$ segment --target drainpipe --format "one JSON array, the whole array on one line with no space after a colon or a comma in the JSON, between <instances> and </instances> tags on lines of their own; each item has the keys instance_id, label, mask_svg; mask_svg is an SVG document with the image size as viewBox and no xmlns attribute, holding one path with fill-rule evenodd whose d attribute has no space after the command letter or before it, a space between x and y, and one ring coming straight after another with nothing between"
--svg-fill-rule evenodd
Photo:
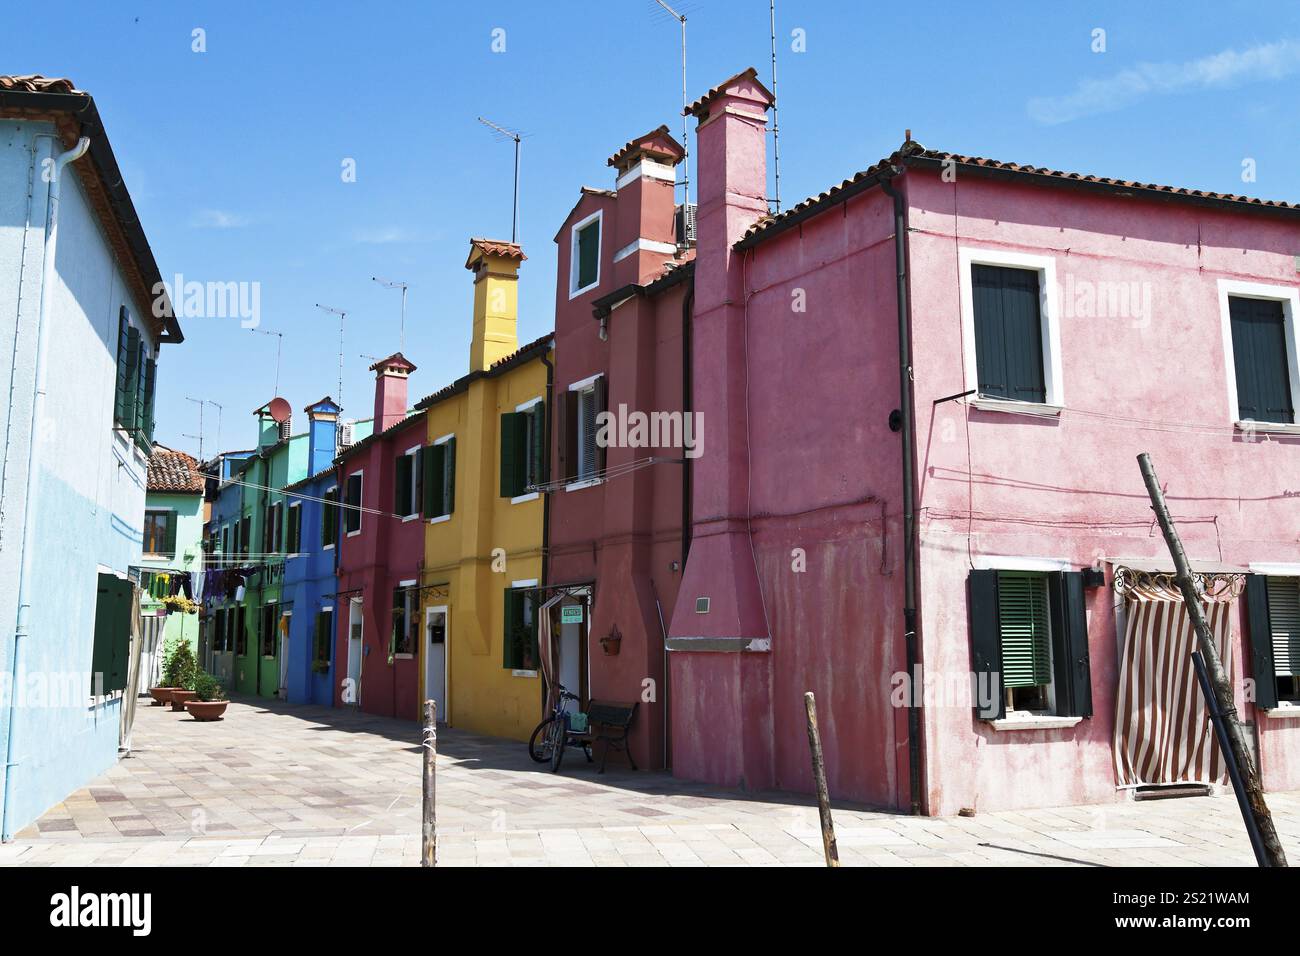
<instances>
[{"instance_id":1,"label":"drainpipe","mask_svg":"<svg viewBox=\"0 0 1300 956\"><path fill-rule=\"evenodd\" d=\"M62 171L69 164L84 156L90 145L90 138L82 136L72 149L62 153L53 161L49 188L37 333L37 343L26 482L24 520L20 551L17 618L14 635L5 757L5 777L2 806L0 810L0 839L6 842L12 840L10 811L14 778L18 765L16 690L21 673L20 659L22 647L28 634L35 548L28 546L33 542L40 490L41 450L40 430L46 387L46 359L55 273L55 260Z\"/></svg>"},{"instance_id":2,"label":"drainpipe","mask_svg":"<svg viewBox=\"0 0 1300 956\"><path fill-rule=\"evenodd\" d=\"M915 504L914 473L915 442L913 410L913 373L911 353L908 284L907 214L903 195L893 187L892 179L903 171L894 166L880 182L882 190L894 201L894 243L896 255L896 290L900 381L900 413L899 428L901 432L903 468L904 635L908 678L911 683L908 706L908 740L910 807L913 815L922 813L922 770L920 694L915 679L919 656L917 630Z\"/></svg>"},{"instance_id":3,"label":"drainpipe","mask_svg":"<svg viewBox=\"0 0 1300 956\"><path fill-rule=\"evenodd\" d=\"M554 365L544 349L540 358L546 370L545 407L547 415L544 424L543 462L543 481L549 485L551 478L551 417L555 411L553 394L554 390ZM543 516L540 588L538 592L538 607L545 602L547 595L545 589L549 582L549 549L550 517L552 494L551 490L543 490ZM545 713L549 690L542 686L542 711Z\"/></svg>"}]
</instances>

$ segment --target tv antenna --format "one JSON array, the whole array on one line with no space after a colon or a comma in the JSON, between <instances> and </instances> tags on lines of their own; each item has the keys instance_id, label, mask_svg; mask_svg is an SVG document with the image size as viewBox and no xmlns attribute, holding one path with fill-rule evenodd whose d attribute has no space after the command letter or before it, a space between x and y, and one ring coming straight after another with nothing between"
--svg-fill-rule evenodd
<instances>
[{"instance_id":1,"label":"tv antenna","mask_svg":"<svg viewBox=\"0 0 1300 956\"><path fill-rule=\"evenodd\" d=\"M343 405L343 398L344 326L346 311L316 303L315 307L327 313L337 316L339 320L340 332L339 344L338 397L337 402L341 409Z\"/></svg>"},{"instance_id":2,"label":"tv antenna","mask_svg":"<svg viewBox=\"0 0 1300 956\"><path fill-rule=\"evenodd\" d=\"M407 292L409 286L407 282L393 280L372 276L372 280L384 287L391 289L396 288L401 290L401 320L399 338L399 351L404 350L404 332Z\"/></svg>"},{"instance_id":3,"label":"tv antenna","mask_svg":"<svg viewBox=\"0 0 1300 956\"><path fill-rule=\"evenodd\" d=\"M511 243L517 243L517 225L519 205L519 183L520 153L522 134L517 131L505 128L479 115L478 121L496 132L499 136L514 140L514 176Z\"/></svg>"},{"instance_id":4,"label":"tv antenna","mask_svg":"<svg viewBox=\"0 0 1300 956\"><path fill-rule=\"evenodd\" d=\"M781 205L780 194L780 172L779 133L777 87L777 73L775 15L775 0L769 0L771 48L771 62L772 124L774 163L774 192L775 212L779 214Z\"/></svg>"},{"instance_id":5,"label":"tv antenna","mask_svg":"<svg viewBox=\"0 0 1300 956\"><path fill-rule=\"evenodd\" d=\"M271 336L277 336L277 342L276 367L273 392L273 396L278 396L278 385L280 374L280 370L283 333L278 331L258 329L250 329L251 332Z\"/></svg>"},{"instance_id":6,"label":"tv antenna","mask_svg":"<svg viewBox=\"0 0 1300 956\"><path fill-rule=\"evenodd\" d=\"M204 399L188 397L187 395L186 400L196 403L199 407L199 414L200 418L198 435L188 434L183 434L182 437L193 438L197 438L198 442L199 454L198 459L201 464L204 459L203 452L204 416L204 407L208 402Z\"/></svg>"},{"instance_id":7,"label":"tv antenna","mask_svg":"<svg viewBox=\"0 0 1300 956\"><path fill-rule=\"evenodd\" d=\"M682 120L683 124L682 145L683 150L682 169L682 184L684 191L683 203L689 207L689 149L688 118L686 114L686 108L688 104L686 73L686 27L687 19L684 13L680 13L662 0L654 0L657 4L671 16L679 22L681 33L681 65L683 113Z\"/></svg>"}]
</instances>

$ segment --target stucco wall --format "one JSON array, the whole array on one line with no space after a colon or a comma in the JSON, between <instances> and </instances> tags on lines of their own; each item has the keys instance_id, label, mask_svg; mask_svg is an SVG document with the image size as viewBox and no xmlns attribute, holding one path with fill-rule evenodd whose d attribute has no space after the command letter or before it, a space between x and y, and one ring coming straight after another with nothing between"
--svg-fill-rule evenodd
<instances>
[{"instance_id":1,"label":"stucco wall","mask_svg":"<svg viewBox=\"0 0 1300 956\"><path fill-rule=\"evenodd\" d=\"M112 764L117 751L119 703L115 700L88 701L98 572L123 574L140 561L146 460L130 441L115 436L112 425L118 310L125 303L138 323L137 309L74 172L69 168L64 178L49 338L47 394L39 440L44 441L39 509L33 541L35 591L21 665L25 673L54 682L62 675L73 690L66 700L19 708L13 803L4 829L13 832ZM7 122L0 125L0 374L13 387L3 425L6 451L0 549L0 674L11 674L28 452L46 193L38 161L48 153L50 140L34 137L50 131L46 124ZM0 741L9 733L7 708L0 708ZM29 213L27 196L36 147L33 202ZM150 330L142 328L144 342L155 348Z\"/></svg>"}]
</instances>

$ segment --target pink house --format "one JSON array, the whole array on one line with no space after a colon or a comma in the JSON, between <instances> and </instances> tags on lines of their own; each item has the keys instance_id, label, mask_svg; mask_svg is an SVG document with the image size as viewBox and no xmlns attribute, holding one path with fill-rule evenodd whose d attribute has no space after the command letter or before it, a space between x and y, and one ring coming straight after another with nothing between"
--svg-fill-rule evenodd
<instances>
[{"instance_id":1,"label":"pink house","mask_svg":"<svg viewBox=\"0 0 1300 956\"><path fill-rule=\"evenodd\" d=\"M669 628L674 772L682 776L758 788L811 789L801 694L816 692L832 796L931 814L1121 800L1158 788L1220 781L1186 658L1178 655L1178 606L1165 601L1170 563L1135 462L1140 451L1151 453L1194 568L1207 573L1219 634L1268 789L1300 788L1300 432L1293 404L1300 387L1295 322L1300 303L1300 208L1281 203L1083 176L929 150L909 138L893 156L775 217L767 215L765 125L770 96L751 70L729 79L695 103L699 200L693 331L693 402L709 439L693 473L691 548Z\"/></svg>"}]
</instances>

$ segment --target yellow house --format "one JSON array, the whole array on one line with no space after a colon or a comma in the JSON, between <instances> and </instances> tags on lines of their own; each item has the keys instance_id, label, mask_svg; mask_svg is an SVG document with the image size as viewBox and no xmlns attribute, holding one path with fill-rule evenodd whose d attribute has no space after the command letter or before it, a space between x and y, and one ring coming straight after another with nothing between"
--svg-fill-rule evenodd
<instances>
[{"instance_id":1,"label":"yellow house","mask_svg":"<svg viewBox=\"0 0 1300 956\"><path fill-rule=\"evenodd\" d=\"M422 594L423 629L421 695L437 700L439 717L457 728L526 741L541 718L543 692L538 660L535 599L542 576L545 495L531 488L544 482L547 471L547 402L553 356L551 334L520 348L516 337L518 267L526 257L517 244L473 238L466 266L474 275L473 330L468 374L416 404L426 417L431 455L425 494L435 502L426 525Z\"/></svg>"}]
</instances>

